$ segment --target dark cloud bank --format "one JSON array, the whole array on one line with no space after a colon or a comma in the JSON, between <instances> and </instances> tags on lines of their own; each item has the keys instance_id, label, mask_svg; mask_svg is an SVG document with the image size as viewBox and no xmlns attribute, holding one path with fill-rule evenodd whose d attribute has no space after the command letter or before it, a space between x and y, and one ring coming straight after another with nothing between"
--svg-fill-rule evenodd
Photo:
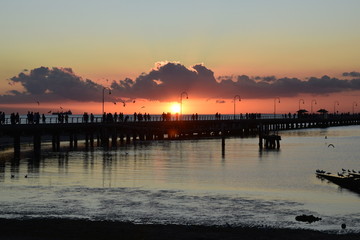
<instances>
[{"instance_id":1,"label":"dark cloud bank","mask_svg":"<svg viewBox=\"0 0 360 240\"><path fill-rule=\"evenodd\" d=\"M216 78L211 70L200 64L188 68L181 64L172 62L159 63L148 73L143 73L134 80L128 78L120 81L113 81L111 85L112 93L106 99L110 101L121 101L126 98L131 99L138 98L163 101L178 100L182 91L186 91L190 95L194 97L221 99L229 99L236 95L249 99L259 99L279 97L292 97L304 94L323 95L348 91L360 90L360 72L347 72L342 74L344 79L333 78L328 76L324 76L320 78L312 77L306 80L301 80L297 78L277 78L273 76L263 77L250 77L245 75L237 76L223 76ZM79 101L101 101L102 97L103 86L88 79L83 79L75 74L70 68L53 68L41 67L29 71L25 71L16 76L11 78L9 84L13 85L20 84L25 88L23 92L13 90L0 97L1 103L23 103L36 100L47 101L64 101L68 100Z\"/></svg>"}]
</instances>

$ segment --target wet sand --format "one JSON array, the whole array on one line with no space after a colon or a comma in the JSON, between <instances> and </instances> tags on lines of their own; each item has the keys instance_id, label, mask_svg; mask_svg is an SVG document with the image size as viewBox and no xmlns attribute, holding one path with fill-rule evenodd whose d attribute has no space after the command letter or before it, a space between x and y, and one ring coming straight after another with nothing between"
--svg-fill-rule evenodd
<instances>
[{"instance_id":1,"label":"wet sand","mask_svg":"<svg viewBox=\"0 0 360 240\"><path fill-rule=\"evenodd\" d=\"M64 219L32 219L18 220L0 219L0 239L5 240L39 240L52 239L56 240L65 239L128 239L158 240L167 239L222 239L226 240L231 239L252 239L290 239L294 240L301 239L312 239L317 240L324 239L328 240L337 239L360 239L360 234L331 234L322 232L307 230L276 229L266 228L234 227L225 226L220 227L173 225L157 225L135 224L123 222L101 221L74 220Z\"/></svg>"}]
</instances>

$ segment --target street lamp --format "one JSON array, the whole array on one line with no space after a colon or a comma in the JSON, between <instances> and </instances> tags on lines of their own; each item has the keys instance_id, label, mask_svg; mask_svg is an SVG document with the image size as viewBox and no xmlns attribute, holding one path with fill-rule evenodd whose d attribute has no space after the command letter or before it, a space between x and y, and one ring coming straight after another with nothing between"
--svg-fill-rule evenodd
<instances>
[{"instance_id":1,"label":"street lamp","mask_svg":"<svg viewBox=\"0 0 360 240\"><path fill-rule=\"evenodd\" d=\"M317 104L316 100L314 98L311 102L311 115L313 112L313 103Z\"/></svg>"},{"instance_id":2,"label":"street lamp","mask_svg":"<svg viewBox=\"0 0 360 240\"><path fill-rule=\"evenodd\" d=\"M353 102L352 107L352 111L354 116L354 107L357 106L357 102Z\"/></svg>"},{"instance_id":3,"label":"street lamp","mask_svg":"<svg viewBox=\"0 0 360 240\"><path fill-rule=\"evenodd\" d=\"M279 104L280 103L280 99L281 98L278 97L274 98L274 120L276 117L276 104L277 100L276 102L277 99Z\"/></svg>"},{"instance_id":4,"label":"street lamp","mask_svg":"<svg viewBox=\"0 0 360 240\"><path fill-rule=\"evenodd\" d=\"M185 91L181 93L180 96L180 119L182 119L182 103L183 95L187 96L186 97L187 100L188 98L188 96L187 91L186 93Z\"/></svg>"},{"instance_id":5,"label":"street lamp","mask_svg":"<svg viewBox=\"0 0 360 240\"><path fill-rule=\"evenodd\" d=\"M334 103L334 114L336 114L336 105L339 105L339 103L340 102L336 101Z\"/></svg>"},{"instance_id":6,"label":"street lamp","mask_svg":"<svg viewBox=\"0 0 360 240\"><path fill-rule=\"evenodd\" d=\"M234 121L235 119L236 107L236 103L235 105L236 101L237 97L240 102L241 100L241 99L239 95L235 95L234 98Z\"/></svg>"},{"instance_id":7,"label":"street lamp","mask_svg":"<svg viewBox=\"0 0 360 240\"><path fill-rule=\"evenodd\" d=\"M103 87L102 94L102 114L104 114L104 103L105 99L104 94L106 89L108 89L108 93L110 96L111 92L111 89L107 87Z\"/></svg>"},{"instance_id":8,"label":"street lamp","mask_svg":"<svg viewBox=\"0 0 360 240\"><path fill-rule=\"evenodd\" d=\"M303 99L299 99L299 111L300 109L300 103L302 102L304 105L305 103Z\"/></svg>"}]
</instances>

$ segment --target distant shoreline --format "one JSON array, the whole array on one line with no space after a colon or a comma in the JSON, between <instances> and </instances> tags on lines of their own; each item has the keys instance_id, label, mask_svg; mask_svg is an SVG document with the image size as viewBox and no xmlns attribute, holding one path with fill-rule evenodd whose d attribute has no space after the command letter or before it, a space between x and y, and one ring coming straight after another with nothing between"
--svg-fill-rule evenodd
<instances>
[{"instance_id":1,"label":"distant shoreline","mask_svg":"<svg viewBox=\"0 0 360 240\"><path fill-rule=\"evenodd\" d=\"M360 233L335 234L310 230L296 229L285 229L267 228L245 227L217 226L172 225L150 224L135 224L127 222L107 221L98 221L49 218L37 218L35 219L0 219L0 239L12 239L31 240L35 239L39 240L46 239L142 239L146 240L151 239L173 239L177 240L182 239L250 239L290 239L294 240L299 239L324 239L328 240L337 239L360 239Z\"/></svg>"}]
</instances>

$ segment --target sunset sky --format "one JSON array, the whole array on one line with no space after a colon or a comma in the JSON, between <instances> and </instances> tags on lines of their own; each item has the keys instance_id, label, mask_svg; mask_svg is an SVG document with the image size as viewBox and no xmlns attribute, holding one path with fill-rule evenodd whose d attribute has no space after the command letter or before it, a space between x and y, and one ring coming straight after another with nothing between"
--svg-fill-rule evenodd
<instances>
[{"instance_id":1,"label":"sunset sky","mask_svg":"<svg viewBox=\"0 0 360 240\"><path fill-rule=\"evenodd\" d=\"M87 112L102 113L102 92L105 98L105 111L130 113L137 112L147 112L158 114L172 110L172 106L180 101L181 93L185 91L189 99L183 98L183 113L211 114L217 112L233 114L235 94L242 99L236 102L236 113L256 112L273 113L275 99L279 98L276 108L278 113L296 112L299 106L310 111L312 102L314 111L322 108L344 112L360 111L360 72L360 0L306 0L300 1L278 0L222 0L171 1L155 0L134 0L130 1L112 0L101 1L85 0L64 0L60 1L38 0L0 0L0 111L18 111L23 113L28 110L44 112L70 109L77 113ZM104 91L104 87L112 88L111 95Z\"/></svg>"}]
</instances>

